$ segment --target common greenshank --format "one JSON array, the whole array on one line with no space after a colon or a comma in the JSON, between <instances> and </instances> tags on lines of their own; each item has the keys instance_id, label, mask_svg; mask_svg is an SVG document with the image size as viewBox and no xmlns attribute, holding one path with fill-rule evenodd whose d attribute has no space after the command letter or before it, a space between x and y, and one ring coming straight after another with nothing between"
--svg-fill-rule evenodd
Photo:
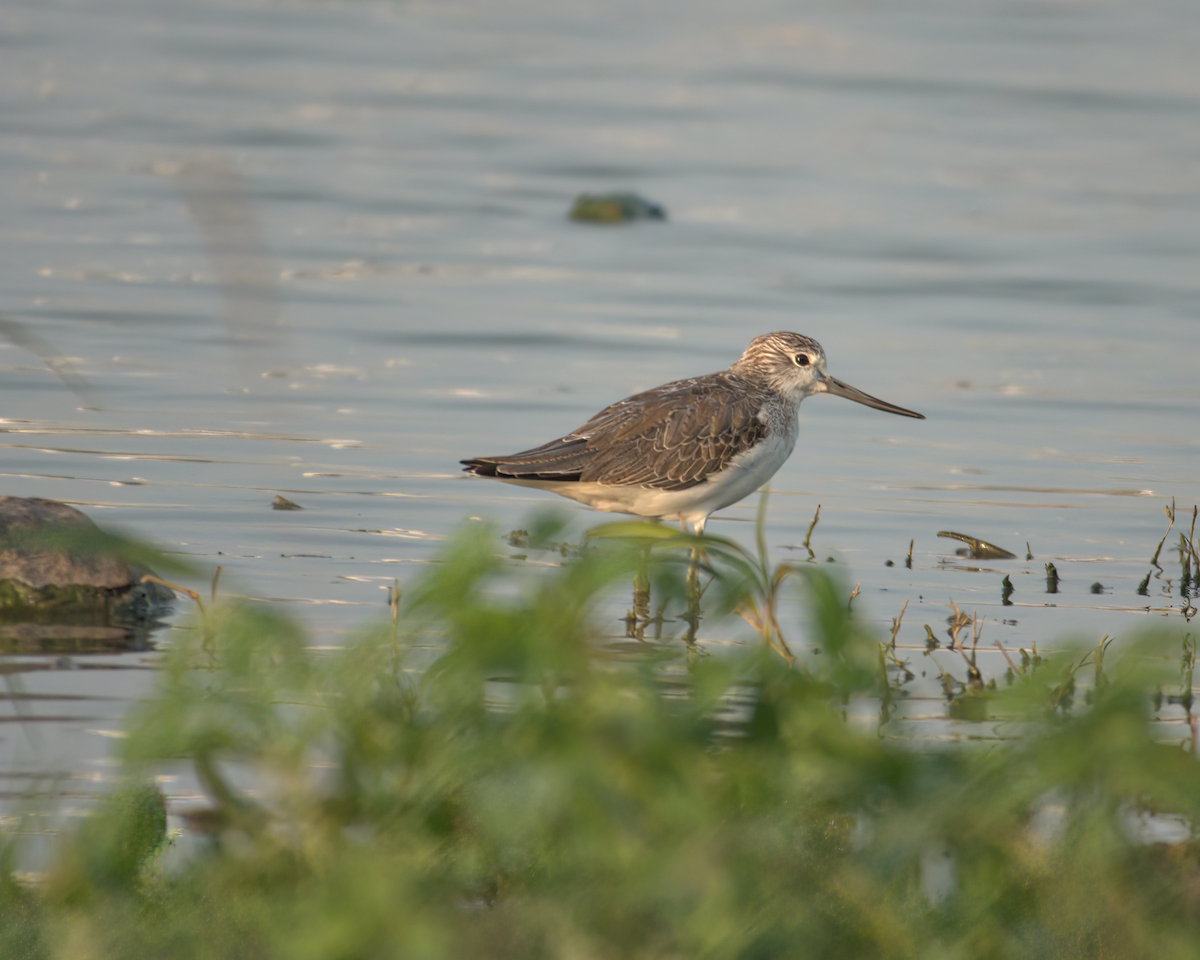
<instances>
[{"instance_id":1,"label":"common greenshank","mask_svg":"<svg viewBox=\"0 0 1200 960\"><path fill-rule=\"evenodd\" d=\"M547 490L600 510L656 518L678 518L700 535L710 514L743 498L766 484L791 454L798 438L798 405L808 396L825 392L894 414L923 419L923 415L870 396L827 374L825 351L814 339L791 332L776 332L754 338L741 357L725 371L668 383L612 404L570 433L537 447L508 456L478 457L462 461L466 473Z\"/></svg>"}]
</instances>

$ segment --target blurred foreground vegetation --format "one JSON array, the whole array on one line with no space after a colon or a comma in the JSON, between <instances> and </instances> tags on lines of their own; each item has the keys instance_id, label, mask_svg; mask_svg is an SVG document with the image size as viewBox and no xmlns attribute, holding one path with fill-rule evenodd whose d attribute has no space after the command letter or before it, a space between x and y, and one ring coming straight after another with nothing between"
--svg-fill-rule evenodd
<instances>
[{"instance_id":1,"label":"blurred foreground vegetation","mask_svg":"<svg viewBox=\"0 0 1200 960\"><path fill-rule=\"evenodd\" d=\"M815 565L799 570L819 654L790 659L775 630L774 593L784 575L715 538L706 616L742 616L768 640L722 656L651 644L633 661L605 655L596 614L608 592L644 570L658 596L684 597L685 573L666 551L613 539L558 567L530 570L498 557L496 530L469 526L403 598L396 622L333 653L312 651L295 622L234 603L207 611L167 654L157 697L135 711L123 746L124 784L58 851L50 873L34 881L13 874L15 837L0 852L0 958L539 958L1175 958L1200 954L1200 851L1190 826L1200 820L1200 766L1190 752L1151 735L1154 692L1190 697L1194 638L1175 632L1047 659L987 698L1010 740L930 748L881 739L873 725L847 720L858 700L886 703L885 647L849 617L848 590ZM207 838L194 856L170 858L163 801L149 776L182 759L193 766L212 803L190 823ZM1173 843L1154 842L1155 826L1174 827ZM1078 673L1087 691L1063 697Z\"/></svg>"}]
</instances>

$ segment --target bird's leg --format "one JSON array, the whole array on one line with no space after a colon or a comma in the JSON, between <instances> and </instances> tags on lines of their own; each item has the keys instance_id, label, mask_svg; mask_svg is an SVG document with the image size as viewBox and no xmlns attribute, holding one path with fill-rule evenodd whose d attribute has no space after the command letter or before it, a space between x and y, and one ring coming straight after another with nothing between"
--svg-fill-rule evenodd
<instances>
[{"instance_id":1,"label":"bird's leg","mask_svg":"<svg viewBox=\"0 0 1200 960\"><path fill-rule=\"evenodd\" d=\"M699 572L700 547L692 547L686 581L687 603L687 611L681 618L687 623L688 627L683 640L691 647L695 642L700 620L700 601L702 592L700 587Z\"/></svg>"},{"instance_id":2,"label":"bird's leg","mask_svg":"<svg viewBox=\"0 0 1200 960\"><path fill-rule=\"evenodd\" d=\"M688 609L684 619L688 625L688 629L684 639L691 646L695 641L700 619L700 603L702 592L700 585L700 561L702 554L702 547L697 543L691 550L686 580L686 589L688 601ZM693 524L693 533L697 536L703 536L704 519Z\"/></svg>"},{"instance_id":3,"label":"bird's leg","mask_svg":"<svg viewBox=\"0 0 1200 960\"><path fill-rule=\"evenodd\" d=\"M633 584L633 607L628 621L627 635L640 641L644 640L644 627L649 620L650 600L650 584L648 569L650 546L648 545L642 549L638 565L635 572Z\"/></svg>"},{"instance_id":4,"label":"bird's leg","mask_svg":"<svg viewBox=\"0 0 1200 960\"><path fill-rule=\"evenodd\" d=\"M700 567L701 549L698 545L691 549L686 579L686 583L689 606L694 605L698 607L701 594L699 571Z\"/></svg>"},{"instance_id":5,"label":"bird's leg","mask_svg":"<svg viewBox=\"0 0 1200 960\"><path fill-rule=\"evenodd\" d=\"M647 544L641 551L633 582L633 604L624 621L626 625L626 637L642 641L646 624L654 622L650 616L650 580L648 574L651 545ZM651 518L654 523L659 523L661 518ZM661 629L661 610L658 617L660 631Z\"/></svg>"}]
</instances>

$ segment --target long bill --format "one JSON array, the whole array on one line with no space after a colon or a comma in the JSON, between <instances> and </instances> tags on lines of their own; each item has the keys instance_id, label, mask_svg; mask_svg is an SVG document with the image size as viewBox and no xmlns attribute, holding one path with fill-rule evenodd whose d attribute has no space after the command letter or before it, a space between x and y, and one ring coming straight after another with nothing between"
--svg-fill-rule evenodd
<instances>
[{"instance_id":1,"label":"long bill","mask_svg":"<svg viewBox=\"0 0 1200 960\"><path fill-rule=\"evenodd\" d=\"M924 415L881 400L863 392L837 379L827 375L823 381L825 391L832 395L846 398L865 405L891 413L914 418L925 419Z\"/></svg>"}]
</instances>

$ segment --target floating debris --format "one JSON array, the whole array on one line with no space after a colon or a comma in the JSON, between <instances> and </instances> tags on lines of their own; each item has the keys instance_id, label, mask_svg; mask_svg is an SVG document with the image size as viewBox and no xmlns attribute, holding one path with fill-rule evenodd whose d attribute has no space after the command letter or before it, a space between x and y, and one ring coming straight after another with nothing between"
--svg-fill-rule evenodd
<instances>
[{"instance_id":1,"label":"floating debris","mask_svg":"<svg viewBox=\"0 0 1200 960\"><path fill-rule=\"evenodd\" d=\"M926 647L925 651L926 655L933 650L940 647L940 642L933 632L930 626L926 623L925 627L926 635Z\"/></svg>"},{"instance_id":2,"label":"floating debris","mask_svg":"<svg viewBox=\"0 0 1200 960\"><path fill-rule=\"evenodd\" d=\"M1058 591L1059 575L1055 566L1052 562L1045 563L1046 575L1046 592L1050 594L1056 594Z\"/></svg>"},{"instance_id":3,"label":"floating debris","mask_svg":"<svg viewBox=\"0 0 1200 960\"><path fill-rule=\"evenodd\" d=\"M988 542L963 534L951 531L940 531L936 536L960 540L967 545L968 551L955 551L959 555L967 556L972 559L982 559L986 560L999 559L1016 559L1016 555L1002 548Z\"/></svg>"},{"instance_id":4,"label":"floating debris","mask_svg":"<svg viewBox=\"0 0 1200 960\"><path fill-rule=\"evenodd\" d=\"M511 531L501 538L510 546L519 550L540 550L559 553L562 557L571 557L580 555L581 549L578 545L568 542L563 542L544 540L536 536L531 538L529 531L521 529ZM511 557L513 559L528 559L527 554L518 554Z\"/></svg>"},{"instance_id":5,"label":"floating debris","mask_svg":"<svg viewBox=\"0 0 1200 960\"><path fill-rule=\"evenodd\" d=\"M575 201L569 213L569 218L576 221L608 224L644 220L666 221L666 210L661 205L648 201L634 193L612 193L610 194L581 194Z\"/></svg>"},{"instance_id":6,"label":"floating debris","mask_svg":"<svg viewBox=\"0 0 1200 960\"><path fill-rule=\"evenodd\" d=\"M274 510L301 510L305 508L287 499L280 495L276 495L271 503Z\"/></svg>"}]
</instances>

